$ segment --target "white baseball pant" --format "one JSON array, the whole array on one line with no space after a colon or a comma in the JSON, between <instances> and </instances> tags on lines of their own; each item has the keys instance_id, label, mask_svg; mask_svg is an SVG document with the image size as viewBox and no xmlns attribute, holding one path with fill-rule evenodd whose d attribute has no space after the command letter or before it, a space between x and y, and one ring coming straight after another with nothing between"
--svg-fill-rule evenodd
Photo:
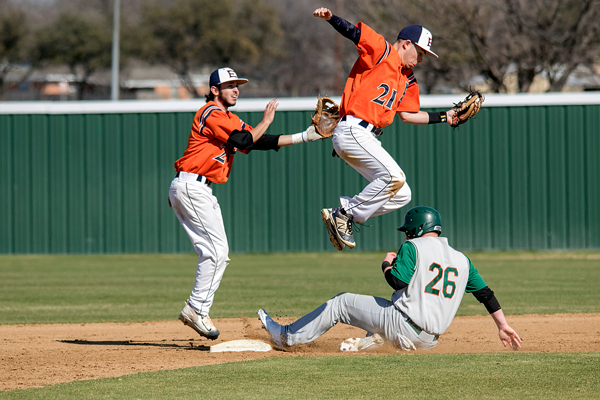
<instances>
[{"instance_id":1,"label":"white baseball pant","mask_svg":"<svg viewBox=\"0 0 600 400\"><path fill-rule=\"evenodd\" d=\"M333 145L338 156L370 182L360 193L350 199L344 196L340 198L340 204L347 213L353 216L355 222L362 223L372 216L378 216L399 209L411 201L411 191L406 181L405 174L391 155L382 147L381 142L371 133L372 124L367 129L357 124L363 120L350 116L346 116L346 120L339 123L336 128L332 139Z\"/></svg>"},{"instance_id":2,"label":"white baseball pant","mask_svg":"<svg viewBox=\"0 0 600 400\"><path fill-rule=\"evenodd\" d=\"M199 257L197 267L195 284L189 299L189 305L199 314L207 316L212 305L215 293L218 288L229 261L228 253L229 249L221 211L217 198L212 193L212 188L197 180L198 175L184 172L180 172L178 177L174 178L169 189L169 200L176 216L188 235Z\"/></svg>"},{"instance_id":3,"label":"white baseball pant","mask_svg":"<svg viewBox=\"0 0 600 400\"><path fill-rule=\"evenodd\" d=\"M383 336L396 345L407 351L418 349L426 350L434 348L438 344L437 336L431 335L423 331L419 332L408 323L408 317L395 307L391 301L377 297L348 293L340 293L313 311L289 325L281 326L281 340L289 346L297 344L305 344L313 341L322 335L339 322L363 329L369 334L377 333Z\"/></svg>"}]
</instances>

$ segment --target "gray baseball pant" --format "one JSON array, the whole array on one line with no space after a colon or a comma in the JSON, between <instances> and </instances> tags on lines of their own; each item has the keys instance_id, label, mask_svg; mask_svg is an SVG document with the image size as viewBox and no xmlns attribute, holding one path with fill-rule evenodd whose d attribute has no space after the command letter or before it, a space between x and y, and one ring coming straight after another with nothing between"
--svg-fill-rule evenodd
<instances>
[{"instance_id":1,"label":"gray baseball pant","mask_svg":"<svg viewBox=\"0 0 600 400\"><path fill-rule=\"evenodd\" d=\"M405 350L411 350L405 339L409 340L418 349L431 349L437 345L437 338L425 332L418 333L407 321L408 317L396 308L391 301L378 297L347 293L340 293L308 314L289 325L282 326L282 340L289 346L308 343L313 341L325 333L339 322L363 329L369 334L377 333L383 336L396 345L401 347Z\"/></svg>"}]
</instances>

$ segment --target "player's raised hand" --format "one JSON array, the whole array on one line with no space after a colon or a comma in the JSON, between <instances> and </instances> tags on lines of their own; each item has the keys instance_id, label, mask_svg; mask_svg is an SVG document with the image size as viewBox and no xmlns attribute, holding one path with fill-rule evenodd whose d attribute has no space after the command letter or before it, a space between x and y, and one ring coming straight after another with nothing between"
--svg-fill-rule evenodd
<instances>
[{"instance_id":1,"label":"player's raised hand","mask_svg":"<svg viewBox=\"0 0 600 400\"><path fill-rule=\"evenodd\" d=\"M332 12L329 9L325 8L317 8L313 13L314 16L317 17L321 18L325 20L330 20L332 16Z\"/></svg>"},{"instance_id":2,"label":"player's raised hand","mask_svg":"<svg viewBox=\"0 0 600 400\"><path fill-rule=\"evenodd\" d=\"M273 121L276 109L277 109L278 105L277 99L274 99L269 102L265 108L263 115L263 122L270 125Z\"/></svg>"},{"instance_id":3,"label":"player's raised hand","mask_svg":"<svg viewBox=\"0 0 600 400\"><path fill-rule=\"evenodd\" d=\"M509 326L506 326L499 329L499 335L500 339L505 347L509 344L514 350L518 350L521 346L521 340L517 333Z\"/></svg>"}]
</instances>

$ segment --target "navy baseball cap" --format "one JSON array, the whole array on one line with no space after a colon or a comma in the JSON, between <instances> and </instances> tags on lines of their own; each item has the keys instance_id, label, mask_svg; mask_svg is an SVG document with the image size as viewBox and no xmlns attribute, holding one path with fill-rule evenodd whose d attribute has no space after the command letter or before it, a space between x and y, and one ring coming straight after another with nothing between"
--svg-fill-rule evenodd
<instances>
[{"instance_id":1,"label":"navy baseball cap","mask_svg":"<svg viewBox=\"0 0 600 400\"><path fill-rule=\"evenodd\" d=\"M413 43L421 48L425 51L430 54L436 58L439 58L437 54L433 53L431 50L432 39L432 35L430 31L423 27L419 25L409 25L404 28L399 32L398 39L410 40Z\"/></svg>"},{"instance_id":2,"label":"navy baseball cap","mask_svg":"<svg viewBox=\"0 0 600 400\"><path fill-rule=\"evenodd\" d=\"M239 78L233 69L229 68L221 68L214 71L210 76L209 87L217 86L223 83L235 81L240 85L247 83L248 79L243 78Z\"/></svg>"}]
</instances>

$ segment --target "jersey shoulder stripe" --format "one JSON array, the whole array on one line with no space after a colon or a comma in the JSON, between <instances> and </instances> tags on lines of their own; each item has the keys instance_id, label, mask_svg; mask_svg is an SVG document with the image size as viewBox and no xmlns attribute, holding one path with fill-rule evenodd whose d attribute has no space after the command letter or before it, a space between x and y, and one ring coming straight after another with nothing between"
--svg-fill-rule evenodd
<instances>
[{"instance_id":1,"label":"jersey shoulder stripe","mask_svg":"<svg viewBox=\"0 0 600 400\"><path fill-rule=\"evenodd\" d=\"M386 45L385 50L383 54L379 60L377 61L376 65L380 64L381 62L387 58L390 53L391 47L390 45L386 40L385 45Z\"/></svg>"},{"instance_id":2,"label":"jersey shoulder stripe","mask_svg":"<svg viewBox=\"0 0 600 400\"><path fill-rule=\"evenodd\" d=\"M219 107L215 105L211 105L206 108L202 113L200 117L199 132L203 134L203 130L206 125L206 121L207 119L213 111L221 109Z\"/></svg>"},{"instance_id":3,"label":"jersey shoulder stripe","mask_svg":"<svg viewBox=\"0 0 600 400\"><path fill-rule=\"evenodd\" d=\"M407 77L409 86L415 83L416 83L416 76L415 78L414 73L411 72Z\"/></svg>"}]
</instances>

